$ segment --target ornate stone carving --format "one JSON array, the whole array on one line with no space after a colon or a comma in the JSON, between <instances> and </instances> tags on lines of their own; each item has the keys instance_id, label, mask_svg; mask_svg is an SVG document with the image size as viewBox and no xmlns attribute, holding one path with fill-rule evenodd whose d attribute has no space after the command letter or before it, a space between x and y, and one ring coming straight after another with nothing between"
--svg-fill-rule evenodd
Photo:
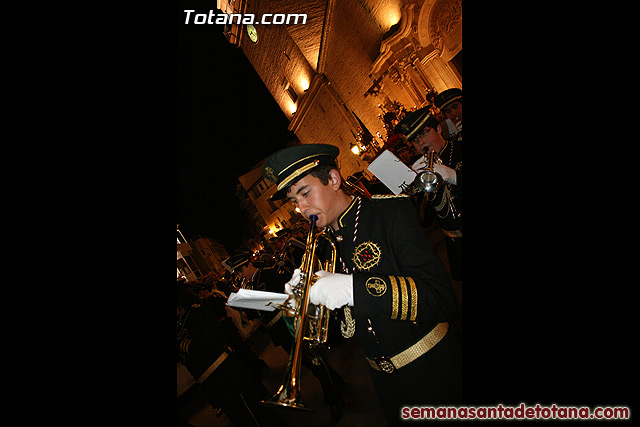
<instances>
[{"instance_id":1,"label":"ornate stone carving","mask_svg":"<svg viewBox=\"0 0 640 427\"><path fill-rule=\"evenodd\" d=\"M459 51L462 43L462 0L437 0L432 8L429 19L429 37L433 47L437 50L444 56L453 56L455 52Z\"/></svg>"}]
</instances>

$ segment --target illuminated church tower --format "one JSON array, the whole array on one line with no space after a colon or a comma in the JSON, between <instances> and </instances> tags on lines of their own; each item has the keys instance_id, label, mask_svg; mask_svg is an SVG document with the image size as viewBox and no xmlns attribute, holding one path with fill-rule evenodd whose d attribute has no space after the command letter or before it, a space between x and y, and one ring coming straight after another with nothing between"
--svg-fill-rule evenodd
<instances>
[{"instance_id":1,"label":"illuminated church tower","mask_svg":"<svg viewBox=\"0 0 640 427\"><path fill-rule=\"evenodd\" d=\"M357 140L356 136L366 130L374 136L372 148L383 146L386 134L381 116L384 107L395 102L410 110L428 104L428 95L454 87L462 88L462 35L461 0L309 0L304 2L292 0L267 1L253 0L218 0L218 9L227 13L255 14L254 25L231 23L225 27L225 34L229 42L241 48L290 122L289 129L295 133L301 143L330 143L340 148L339 164L344 176L367 169L362 153L356 155L352 149ZM288 14L306 14L306 20L288 24L264 23L260 20L268 13L268 22L283 22Z\"/></svg>"}]
</instances>

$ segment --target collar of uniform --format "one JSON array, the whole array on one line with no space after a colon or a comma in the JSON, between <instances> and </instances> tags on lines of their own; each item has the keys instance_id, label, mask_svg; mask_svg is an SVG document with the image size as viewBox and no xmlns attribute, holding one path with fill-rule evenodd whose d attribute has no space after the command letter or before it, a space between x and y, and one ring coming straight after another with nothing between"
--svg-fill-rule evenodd
<instances>
[{"instance_id":1,"label":"collar of uniform","mask_svg":"<svg viewBox=\"0 0 640 427\"><path fill-rule=\"evenodd\" d=\"M445 140L445 144L441 150L439 151L438 156L441 156L445 151L450 144L451 143L447 140Z\"/></svg>"},{"instance_id":2,"label":"collar of uniform","mask_svg":"<svg viewBox=\"0 0 640 427\"><path fill-rule=\"evenodd\" d=\"M338 219L338 221L339 228L345 227L343 222L345 218L348 214L350 212L355 212L355 209L353 209L358 199L357 197L354 197L351 202L349 206L347 208L341 215Z\"/></svg>"}]
</instances>

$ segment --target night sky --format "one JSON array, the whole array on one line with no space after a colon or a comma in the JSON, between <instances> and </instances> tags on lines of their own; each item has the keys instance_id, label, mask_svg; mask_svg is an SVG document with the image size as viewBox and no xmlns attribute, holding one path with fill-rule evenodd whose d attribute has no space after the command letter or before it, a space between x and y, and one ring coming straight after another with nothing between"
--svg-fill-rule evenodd
<instances>
[{"instance_id":1,"label":"night sky","mask_svg":"<svg viewBox=\"0 0 640 427\"><path fill-rule=\"evenodd\" d=\"M242 233L248 217L235 194L238 177L250 171L253 166L294 139L295 135L287 129L289 122L240 48L232 46L222 34L223 25L184 25L184 9L193 9L197 13L206 13L215 7L215 2L207 1L182 0L178 3L177 18L177 221L187 240L199 235L221 242L230 254L242 244Z\"/></svg>"}]
</instances>

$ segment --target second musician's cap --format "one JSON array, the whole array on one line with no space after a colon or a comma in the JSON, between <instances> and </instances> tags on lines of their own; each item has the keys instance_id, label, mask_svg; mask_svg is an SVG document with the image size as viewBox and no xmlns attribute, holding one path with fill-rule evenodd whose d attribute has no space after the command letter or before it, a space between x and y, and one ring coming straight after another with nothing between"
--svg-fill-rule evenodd
<instances>
[{"instance_id":1,"label":"second musician's cap","mask_svg":"<svg viewBox=\"0 0 640 427\"><path fill-rule=\"evenodd\" d=\"M458 88L451 88L453 89L448 89L437 95L434 99L434 104L441 110L445 108L448 105L455 101L458 101L462 99L462 90Z\"/></svg>"},{"instance_id":2,"label":"second musician's cap","mask_svg":"<svg viewBox=\"0 0 640 427\"><path fill-rule=\"evenodd\" d=\"M264 177L276 183L277 187L277 191L271 198L272 200L283 199L286 195L286 190L295 180L322 164L328 164L334 162L339 153L338 147L327 144L303 144L285 148L271 155L263 164L262 171Z\"/></svg>"},{"instance_id":3,"label":"second musician's cap","mask_svg":"<svg viewBox=\"0 0 640 427\"><path fill-rule=\"evenodd\" d=\"M248 263L251 257L251 253L245 252L240 253L232 256L224 262L228 265L232 272L236 272L240 268Z\"/></svg>"},{"instance_id":4,"label":"second musician's cap","mask_svg":"<svg viewBox=\"0 0 640 427\"><path fill-rule=\"evenodd\" d=\"M421 108L406 115L394 128L393 133L404 135L409 142L425 127L427 121L431 115L430 111L431 105L426 106Z\"/></svg>"}]
</instances>

